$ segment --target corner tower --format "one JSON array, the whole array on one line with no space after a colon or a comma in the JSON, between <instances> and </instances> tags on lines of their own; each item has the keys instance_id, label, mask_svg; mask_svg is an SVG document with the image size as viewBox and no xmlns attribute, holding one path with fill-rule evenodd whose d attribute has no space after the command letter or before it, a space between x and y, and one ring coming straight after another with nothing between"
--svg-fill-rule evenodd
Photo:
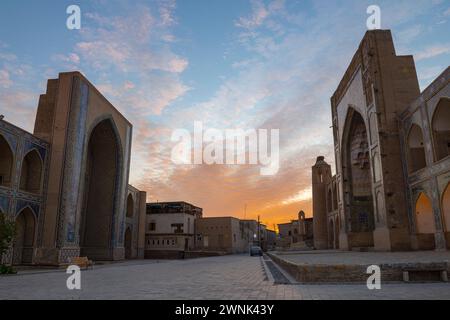
<instances>
[{"instance_id":1,"label":"corner tower","mask_svg":"<svg viewBox=\"0 0 450 320\"><path fill-rule=\"evenodd\" d=\"M314 245L315 249L319 250L328 249L327 217L326 196L326 186L331 182L331 169L330 164L326 163L323 156L318 156L316 163L312 168L312 183L313 205L313 219Z\"/></svg>"}]
</instances>

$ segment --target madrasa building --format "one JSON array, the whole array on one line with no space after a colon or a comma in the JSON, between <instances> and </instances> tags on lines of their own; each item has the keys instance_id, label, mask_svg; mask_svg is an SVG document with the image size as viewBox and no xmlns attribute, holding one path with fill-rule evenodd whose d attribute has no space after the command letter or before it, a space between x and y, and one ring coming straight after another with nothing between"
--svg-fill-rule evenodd
<instances>
[{"instance_id":1,"label":"madrasa building","mask_svg":"<svg viewBox=\"0 0 450 320\"><path fill-rule=\"evenodd\" d=\"M12 247L3 258L4 263L18 264L58 265L68 263L71 258L81 256L94 260L120 260L128 258L143 258L145 246L145 211L146 193L128 185L129 177L132 134L132 125L80 72L60 73L58 79L48 80L46 93L40 96L33 134L0 119L0 213L5 213L9 219L16 222L16 238Z\"/></svg>"},{"instance_id":2,"label":"madrasa building","mask_svg":"<svg viewBox=\"0 0 450 320\"><path fill-rule=\"evenodd\" d=\"M424 91L420 92L413 56L397 56L390 30L376 30L366 32L331 100L336 175L332 177L330 165L320 156L312 169L313 208L314 220L314 244L316 249L336 249L362 251L443 250L450 249L450 67L443 71Z\"/></svg>"}]
</instances>

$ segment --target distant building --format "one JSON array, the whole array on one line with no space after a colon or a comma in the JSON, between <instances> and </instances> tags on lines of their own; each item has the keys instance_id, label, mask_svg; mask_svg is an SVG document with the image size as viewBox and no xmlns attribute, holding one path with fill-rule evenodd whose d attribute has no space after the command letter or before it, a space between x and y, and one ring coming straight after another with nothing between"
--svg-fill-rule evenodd
<instances>
[{"instance_id":1,"label":"distant building","mask_svg":"<svg viewBox=\"0 0 450 320\"><path fill-rule=\"evenodd\" d=\"M195 220L196 228L196 239L197 249L204 251L212 251L230 253L228 254L248 252L249 246L253 241L251 238L252 230L247 227L248 223L239 220L239 219L232 217L209 217Z\"/></svg>"},{"instance_id":2,"label":"distant building","mask_svg":"<svg viewBox=\"0 0 450 320\"><path fill-rule=\"evenodd\" d=\"M299 215L299 219L290 221L289 223L278 224L279 232L279 237L277 242L277 246L283 248L303 248L312 247L313 235L313 218L306 218L304 212L300 210Z\"/></svg>"},{"instance_id":3,"label":"distant building","mask_svg":"<svg viewBox=\"0 0 450 320\"><path fill-rule=\"evenodd\" d=\"M195 246L195 221L202 217L202 209L186 202L163 202L159 203L148 203L146 209L146 225L145 258L176 258L183 257L183 252L194 250Z\"/></svg>"},{"instance_id":4,"label":"distant building","mask_svg":"<svg viewBox=\"0 0 450 320\"><path fill-rule=\"evenodd\" d=\"M255 220L240 220L244 227L245 237L246 240L248 241L249 245L258 245L258 222Z\"/></svg>"}]
</instances>

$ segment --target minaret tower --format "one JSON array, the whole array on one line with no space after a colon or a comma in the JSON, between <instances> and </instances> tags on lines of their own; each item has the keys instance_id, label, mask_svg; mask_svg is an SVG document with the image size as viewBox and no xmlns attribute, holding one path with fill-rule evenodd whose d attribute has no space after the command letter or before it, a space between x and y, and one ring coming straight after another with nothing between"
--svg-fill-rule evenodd
<instances>
[{"instance_id":1,"label":"minaret tower","mask_svg":"<svg viewBox=\"0 0 450 320\"><path fill-rule=\"evenodd\" d=\"M312 168L312 174L313 220L314 246L316 250L328 249L327 213L326 202L326 187L331 181L331 166L326 163L323 156L318 156L316 163Z\"/></svg>"}]
</instances>

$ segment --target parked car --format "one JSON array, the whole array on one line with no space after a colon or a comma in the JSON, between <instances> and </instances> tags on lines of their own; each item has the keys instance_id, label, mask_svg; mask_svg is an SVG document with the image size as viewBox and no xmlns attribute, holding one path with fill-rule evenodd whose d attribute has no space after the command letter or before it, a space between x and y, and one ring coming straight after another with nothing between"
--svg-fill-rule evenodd
<instances>
[{"instance_id":1,"label":"parked car","mask_svg":"<svg viewBox=\"0 0 450 320\"><path fill-rule=\"evenodd\" d=\"M250 256L261 256L263 255L263 251L262 251L261 247L257 246L252 246L250 249Z\"/></svg>"}]
</instances>

